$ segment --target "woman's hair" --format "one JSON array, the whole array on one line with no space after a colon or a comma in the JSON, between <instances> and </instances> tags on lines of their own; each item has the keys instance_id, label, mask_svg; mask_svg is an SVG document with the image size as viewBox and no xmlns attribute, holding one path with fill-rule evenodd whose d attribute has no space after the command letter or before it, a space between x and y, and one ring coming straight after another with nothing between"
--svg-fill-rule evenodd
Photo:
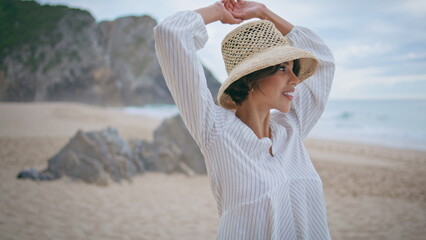
<instances>
[{"instance_id":1,"label":"woman's hair","mask_svg":"<svg viewBox=\"0 0 426 240\"><path fill-rule=\"evenodd\" d=\"M242 105L240 104L247 99L248 94L251 89L257 89L261 80L276 73L280 69L281 64L279 64L274 66L268 67L254 72L244 76L239 79L231 84L224 92L224 93L229 95L234 102L238 105ZM293 60L293 66L292 70L295 75L298 76L300 69L300 63L299 59Z\"/></svg>"}]
</instances>

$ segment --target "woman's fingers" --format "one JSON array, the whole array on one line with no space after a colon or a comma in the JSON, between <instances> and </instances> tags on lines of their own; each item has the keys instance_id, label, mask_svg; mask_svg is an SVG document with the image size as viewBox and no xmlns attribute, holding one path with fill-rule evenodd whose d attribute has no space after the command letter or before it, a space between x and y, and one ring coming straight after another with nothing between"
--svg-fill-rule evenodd
<instances>
[{"instance_id":1,"label":"woman's fingers","mask_svg":"<svg viewBox=\"0 0 426 240\"><path fill-rule=\"evenodd\" d=\"M229 3L233 1L231 0L222 0L220 4L218 1L218 5L219 3L223 9L223 13L221 20L222 23L235 24L241 23L244 20L236 18L235 17L232 13L232 4Z\"/></svg>"},{"instance_id":2,"label":"woman's fingers","mask_svg":"<svg viewBox=\"0 0 426 240\"><path fill-rule=\"evenodd\" d=\"M253 18L254 4L252 4L256 2L247 2L243 0L222 0L222 4L228 12L228 13L232 15L233 18L240 20L246 20L252 18Z\"/></svg>"},{"instance_id":3,"label":"woman's fingers","mask_svg":"<svg viewBox=\"0 0 426 240\"><path fill-rule=\"evenodd\" d=\"M224 4L225 8L229 11L232 11L233 10L233 6L231 2L234 2L231 0L226 0Z\"/></svg>"}]
</instances>

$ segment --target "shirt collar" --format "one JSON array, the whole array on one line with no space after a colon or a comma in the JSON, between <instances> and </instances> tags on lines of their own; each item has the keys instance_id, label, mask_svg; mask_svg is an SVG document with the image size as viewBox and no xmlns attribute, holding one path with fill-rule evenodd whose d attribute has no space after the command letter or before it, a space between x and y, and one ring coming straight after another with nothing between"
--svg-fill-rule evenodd
<instances>
[{"instance_id":1,"label":"shirt collar","mask_svg":"<svg viewBox=\"0 0 426 240\"><path fill-rule=\"evenodd\" d=\"M240 144L241 149L248 155L252 158L261 154L269 153L269 150L272 146L272 152L274 157L278 151L282 146L281 146L285 140L286 135L285 133L285 129L278 124L272 119L270 121L270 126L272 135L272 139L268 138L264 138L260 139L256 136L252 129L250 128L243 122L237 117L235 115L235 122L238 129L237 133L242 136Z\"/></svg>"}]
</instances>

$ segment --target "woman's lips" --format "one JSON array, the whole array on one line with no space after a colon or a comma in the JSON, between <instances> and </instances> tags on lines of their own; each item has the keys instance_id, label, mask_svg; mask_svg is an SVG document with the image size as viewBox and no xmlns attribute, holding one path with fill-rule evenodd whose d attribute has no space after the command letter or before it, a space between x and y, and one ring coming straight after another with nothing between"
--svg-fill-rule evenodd
<instances>
[{"instance_id":1,"label":"woman's lips","mask_svg":"<svg viewBox=\"0 0 426 240\"><path fill-rule=\"evenodd\" d=\"M288 92L282 92L283 95L290 100L293 100L295 92L294 91L290 91Z\"/></svg>"}]
</instances>

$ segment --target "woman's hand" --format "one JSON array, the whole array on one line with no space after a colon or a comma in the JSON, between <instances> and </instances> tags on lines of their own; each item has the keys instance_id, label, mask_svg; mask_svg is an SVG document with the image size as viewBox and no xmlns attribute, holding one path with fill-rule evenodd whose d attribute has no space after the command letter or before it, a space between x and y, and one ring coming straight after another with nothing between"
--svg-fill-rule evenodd
<instances>
[{"instance_id":1,"label":"woman's hand","mask_svg":"<svg viewBox=\"0 0 426 240\"><path fill-rule=\"evenodd\" d=\"M230 24L238 24L242 22L243 20L239 18L237 18L232 14L231 13L226 7L225 9L224 3L218 2L216 2L217 7L221 9L222 13L221 16L223 17L219 20L223 23Z\"/></svg>"},{"instance_id":2,"label":"woman's hand","mask_svg":"<svg viewBox=\"0 0 426 240\"><path fill-rule=\"evenodd\" d=\"M256 2L252 1L236 0L221 0L224 6L236 19L246 20L254 18L264 19L271 21L280 32L284 35L288 34L294 26L278 15L273 12L269 9L263 4Z\"/></svg>"},{"instance_id":3,"label":"woman's hand","mask_svg":"<svg viewBox=\"0 0 426 240\"><path fill-rule=\"evenodd\" d=\"M223 2L217 2L207 7L195 10L197 12L203 17L205 24L208 24L219 20L223 23L230 24L238 24L242 22L244 20L234 17L232 13L226 8L225 8L224 4L226 0L221 1Z\"/></svg>"},{"instance_id":4,"label":"woman's hand","mask_svg":"<svg viewBox=\"0 0 426 240\"><path fill-rule=\"evenodd\" d=\"M266 9L265 5L263 4L251 1L237 0L223 0L223 3L225 7L233 16L234 17L242 20L246 20L254 18L258 18L263 19L267 18L265 11Z\"/></svg>"},{"instance_id":5,"label":"woman's hand","mask_svg":"<svg viewBox=\"0 0 426 240\"><path fill-rule=\"evenodd\" d=\"M284 35L288 34L294 26L278 15L271 11L263 4L252 1L236 0L221 0L221 2L217 2L207 7L195 10L197 12L203 17L205 24L208 24L219 20L223 23L232 24L238 24L246 20L254 18L266 19L274 23L278 30Z\"/></svg>"}]
</instances>

